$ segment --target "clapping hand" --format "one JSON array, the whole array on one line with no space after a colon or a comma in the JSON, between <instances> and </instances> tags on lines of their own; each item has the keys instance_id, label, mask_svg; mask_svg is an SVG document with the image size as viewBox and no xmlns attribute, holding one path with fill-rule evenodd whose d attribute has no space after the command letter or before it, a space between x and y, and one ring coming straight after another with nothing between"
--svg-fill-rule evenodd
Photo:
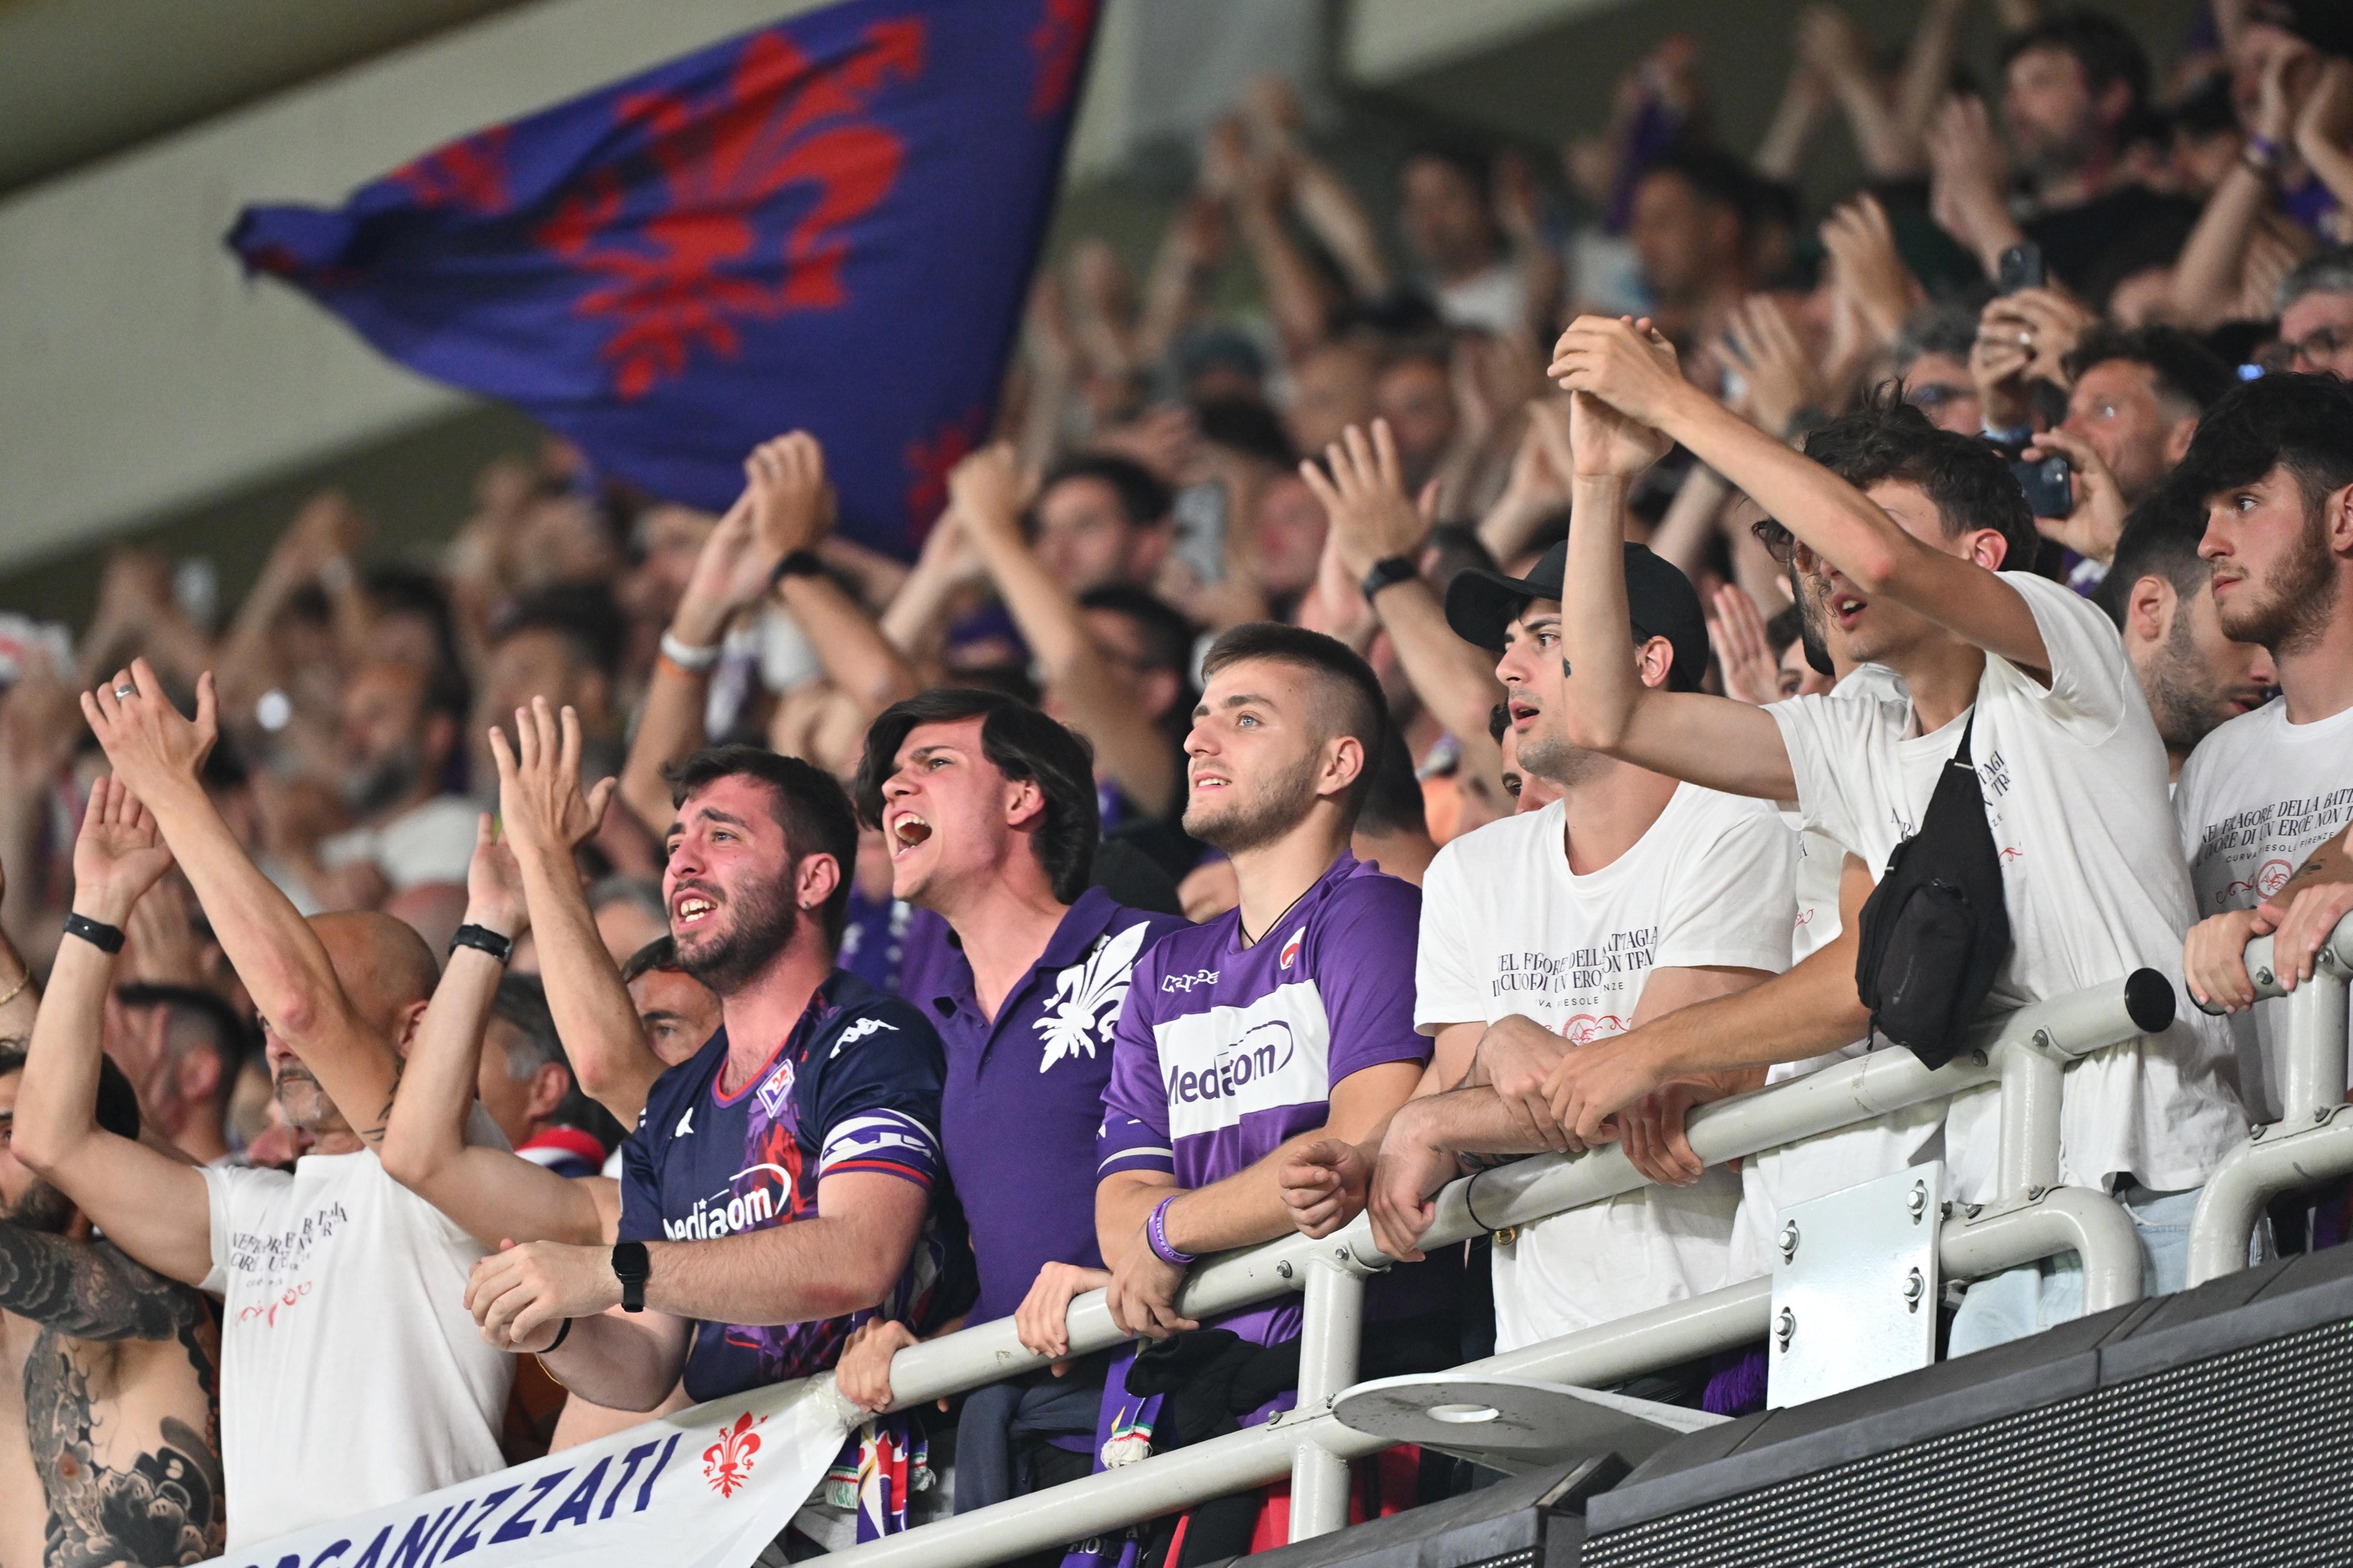
<instances>
[{"instance_id":1,"label":"clapping hand","mask_svg":"<svg viewBox=\"0 0 2353 1568\"><path fill-rule=\"evenodd\" d=\"M523 856L568 858L579 846L596 834L617 786L617 779L604 778L584 795L580 780L581 727L576 710L568 705L554 716L545 697L537 697L529 708L515 711L515 740L512 748L503 731L494 729L489 734L490 749L499 775L501 814L508 838Z\"/></svg>"},{"instance_id":2,"label":"clapping hand","mask_svg":"<svg viewBox=\"0 0 2353 1568\"><path fill-rule=\"evenodd\" d=\"M1432 524L1406 490L1394 437L1386 419L1374 420L1369 435L1363 426L1350 426L1325 450L1329 477L1313 462L1303 462L1299 472L1325 509L1340 563L1353 578L1361 579L1378 562L1395 557L1411 557L1428 539Z\"/></svg>"},{"instance_id":3,"label":"clapping hand","mask_svg":"<svg viewBox=\"0 0 2353 1568\"><path fill-rule=\"evenodd\" d=\"M172 852L163 842L155 822L134 795L114 775L100 775L93 785L73 851L74 912L106 925L121 927L142 898L173 865Z\"/></svg>"},{"instance_id":4,"label":"clapping hand","mask_svg":"<svg viewBox=\"0 0 2353 1568\"><path fill-rule=\"evenodd\" d=\"M96 691L81 696L81 708L121 783L142 799L157 799L174 788L197 788L201 768L218 735L217 704L212 675L207 670L198 678L195 717L193 721L180 714L163 691L161 680L144 658L139 658Z\"/></svg>"}]
</instances>

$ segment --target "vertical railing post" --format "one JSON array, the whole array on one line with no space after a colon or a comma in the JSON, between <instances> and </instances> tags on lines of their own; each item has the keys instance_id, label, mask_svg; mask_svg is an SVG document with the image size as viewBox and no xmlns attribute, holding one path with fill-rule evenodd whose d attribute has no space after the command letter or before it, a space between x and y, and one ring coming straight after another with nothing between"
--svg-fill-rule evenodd
<instances>
[{"instance_id":1,"label":"vertical railing post","mask_svg":"<svg viewBox=\"0 0 2353 1568\"><path fill-rule=\"evenodd\" d=\"M1993 1058L2000 1075L2000 1116L1998 1149L1999 1203L2017 1202L2059 1184L2060 1117L2064 1069L2056 1056L2043 1048L2040 1034L2031 1041L2010 1040L1994 1047Z\"/></svg>"},{"instance_id":2,"label":"vertical railing post","mask_svg":"<svg viewBox=\"0 0 2353 1568\"><path fill-rule=\"evenodd\" d=\"M2347 980L2325 950L2312 977L2276 1003L2284 1014L2285 1050L2282 1087L2283 1132L2297 1131L2324 1120L2347 1099L2348 1003Z\"/></svg>"},{"instance_id":3,"label":"vertical railing post","mask_svg":"<svg viewBox=\"0 0 2353 1568\"><path fill-rule=\"evenodd\" d=\"M1305 1279L1297 1416L1301 1420L1327 1411L1339 1394L1356 1382L1366 1279L1337 1258L1310 1260ZM1348 1462L1303 1435L1294 1447L1290 1504L1290 1540L1297 1542L1342 1530L1348 1521L1349 1483Z\"/></svg>"}]
</instances>

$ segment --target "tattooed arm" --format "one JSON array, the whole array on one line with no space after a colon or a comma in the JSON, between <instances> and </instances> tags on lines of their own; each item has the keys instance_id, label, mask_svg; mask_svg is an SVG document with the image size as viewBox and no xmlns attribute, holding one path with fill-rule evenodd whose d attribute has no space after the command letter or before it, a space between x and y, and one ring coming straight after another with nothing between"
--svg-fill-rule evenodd
<instances>
[{"instance_id":1,"label":"tattooed arm","mask_svg":"<svg viewBox=\"0 0 2353 1568\"><path fill-rule=\"evenodd\" d=\"M206 1314L200 1298L192 1290L146 1268L105 1241L78 1242L0 1219L0 1308L77 1340L106 1341L172 1339Z\"/></svg>"}]
</instances>

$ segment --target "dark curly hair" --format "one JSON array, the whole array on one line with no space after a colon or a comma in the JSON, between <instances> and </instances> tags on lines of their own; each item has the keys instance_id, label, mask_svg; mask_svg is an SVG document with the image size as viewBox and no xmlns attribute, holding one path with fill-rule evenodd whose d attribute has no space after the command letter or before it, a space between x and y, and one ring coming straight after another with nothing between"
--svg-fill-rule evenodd
<instances>
[{"instance_id":1,"label":"dark curly hair","mask_svg":"<svg viewBox=\"0 0 2353 1568\"><path fill-rule=\"evenodd\" d=\"M853 800L862 823L879 828L885 803L881 786L894 770L898 751L914 728L980 718L982 755L1008 779L1036 781L1045 802L1043 822L1031 845L1050 882L1056 900L1073 903L1088 885L1102 832L1090 742L1034 707L998 690L946 687L926 691L891 706L870 727L853 784Z\"/></svg>"},{"instance_id":2,"label":"dark curly hair","mask_svg":"<svg viewBox=\"0 0 2353 1568\"><path fill-rule=\"evenodd\" d=\"M2308 510L2353 481L2353 387L2329 374L2273 374L2239 384L2219 400L2203 417L2175 478L2202 501L2230 489L2253 484L2279 467L2295 479Z\"/></svg>"},{"instance_id":3,"label":"dark curly hair","mask_svg":"<svg viewBox=\"0 0 2353 1568\"><path fill-rule=\"evenodd\" d=\"M1938 428L1917 408L1902 401L1902 384L1891 381L1877 387L1860 407L1808 435L1804 453L1860 490L1889 479L1918 486L1936 508L1947 540L1982 529L1999 532L2005 542L2003 570L2031 570L2041 542L2021 487L2001 454L1983 440ZM1752 530L1778 557L1786 559L1793 542L1787 529L1768 517Z\"/></svg>"}]
</instances>

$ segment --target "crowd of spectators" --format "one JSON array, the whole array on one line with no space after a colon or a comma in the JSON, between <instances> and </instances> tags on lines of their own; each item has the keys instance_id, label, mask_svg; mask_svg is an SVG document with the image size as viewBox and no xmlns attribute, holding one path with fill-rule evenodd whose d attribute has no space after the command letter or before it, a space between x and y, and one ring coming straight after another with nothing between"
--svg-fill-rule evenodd
<instances>
[{"instance_id":1,"label":"crowd of spectators","mask_svg":"<svg viewBox=\"0 0 2353 1568\"><path fill-rule=\"evenodd\" d=\"M819 444L787 432L746 456L742 498L719 518L604 483L562 447L483 473L475 513L435 559L405 559L334 495L306 506L225 625L175 592L173 562L123 549L69 646L24 645L0 715L0 1564L187 1562L455 1482L695 1402L828 1370L868 1419L797 1531L803 1551L904 1527L952 1450L958 1511L1264 1419L1295 1397L1298 1301L1195 1322L1179 1289L1195 1258L1356 1219L1400 1263L1369 1290L1362 1374L1438 1369L1668 1304L1767 1271L1782 1207L1936 1158L1962 1202L1996 1198L1994 1100L1982 1091L1710 1168L1684 1136L1693 1108L1889 1045L1857 975L1865 907L1937 799L1983 808L2010 936L1982 1005L2010 1009L2154 965L2216 1005L2067 1070L2061 1179L2114 1194L2138 1227L2153 1290L2182 1287L2188 1214L2222 1154L2281 1110L2280 1038L2239 957L2263 933L2293 982L2352 902L2353 303L2353 11L2334 0L2210 0L2164 70L2111 16L1999 0L1999 77L1978 84L1958 63L1969 0L1928 0L1907 47L1883 57L1836 5L1808 8L1782 104L1754 149L1715 135L1694 39L1662 40L1549 181L1523 152L1430 141L1370 201L1343 180L1287 89L1264 83L1206 137L1196 182L1139 283L1109 244L1082 240L1039 279L995 442L961 460L911 563L840 538ZM1493 1239L1422 1253L1435 1193L1466 1170L1610 1141L1652 1184ZM892 1411L891 1356L952 1327L1009 1317L1045 1366L938 1411ZM2080 1271L2066 1256L1969 1284L1946 1330L1952 1354L2036 1332L2081 1311ZM1249 1495L1090 1548L1153 1563L1211 1561L1268 1538L1270 1502ZM1762 1351L1661 1369L1627 1391L1733 1413L1762 1402ZM1810 216L1793 182L1835 116L1868 172L1863 187ZM1072 1357L1066 1309L1097 1288L1133 1344ZM2267 1246L2337 1241L2342 1195L2281 1209ZM1246 266L1251 310L1210 308Z\"/></svg>"}]
</instances>

